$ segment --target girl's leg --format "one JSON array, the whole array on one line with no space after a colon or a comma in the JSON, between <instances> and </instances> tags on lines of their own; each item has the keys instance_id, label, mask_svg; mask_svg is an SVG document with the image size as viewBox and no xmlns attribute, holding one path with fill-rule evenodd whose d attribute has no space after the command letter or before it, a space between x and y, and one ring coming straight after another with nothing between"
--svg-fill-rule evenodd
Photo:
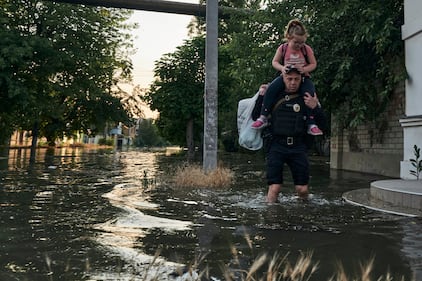
<instances>
[{"instance_id":1,"label":"girl's leg","mask_svg":"<svg viewBox=\"0 0 422 281\"><path fill-rule=\"evenodd\" d=\"M314 119L314 115L311 108L306 107L306 117L308 129L308 134L315 135L321 135L323 134L316 124ZM306 92L312 96L316 95L315 94L315 87L310 77L304 77L299 91L301 95L305 96Z\"/></svg>"},{"instance_id":2,"label":"girl's leg","mask_svg":"<svg viewBox=\"0 0 422 281\"><path fill-rule=\"evenodd\" d=\"M267 126L267 118L271 111L277 100L277 98L280 93L280 92L284 91L285 86L283 80L281 76L279 76L273 80L269 85L265 93L261 110L260 117L252 124L252 128L256 129L260 129L266 126Z\"/></svg>"},{"instance_id":3,"label":"girl's leg","mask_svg":"<svg viewBox=\"0 0 422 281\"><path fill-rule=\"evenodd\" d=\"M283 80L281 76L279 76L273 80L269 85L265 93L263 102L263 106L261 110L261 115L265 116L266 118L270 114L272 109L276 102L278 96L283 90L284 92L285 86Z\"/></svg>"},{"instance_id":4,"label":"girl's leg","mask_svg":"<svg viewBox=\"0 0 422 281\"><path fill-rule=\"evenodd\" d=\"M303 81L301 85L299 90L300 94L305 95L306 92L313 96L315 95L315 87L310 77L303 77Z\"/></svg>"}]
</instances>

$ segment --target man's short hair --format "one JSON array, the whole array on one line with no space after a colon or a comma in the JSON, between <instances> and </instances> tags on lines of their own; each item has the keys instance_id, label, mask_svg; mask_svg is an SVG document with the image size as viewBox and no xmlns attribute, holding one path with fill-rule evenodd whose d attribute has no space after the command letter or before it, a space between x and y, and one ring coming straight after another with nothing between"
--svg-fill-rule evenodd
<instances>
[{"instance_id":1,"label":"man's short hair","mask_svg":"<svg viewBox=\"0 0 422 281\"><path fill-rule=\"evenodd\" d=\"M288 74L294 72L298 73L296 74L301 74L301 72L293 65L287 65L285 68L285 73Z\"/></svg>"}]
</instances>

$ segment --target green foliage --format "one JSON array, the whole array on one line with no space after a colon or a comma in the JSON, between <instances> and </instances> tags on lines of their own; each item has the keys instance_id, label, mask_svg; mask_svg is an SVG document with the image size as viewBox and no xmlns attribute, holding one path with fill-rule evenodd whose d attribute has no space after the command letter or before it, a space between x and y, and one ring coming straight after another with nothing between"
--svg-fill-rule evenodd
<instances>
[{"instance_id":1,"label":"green foliage","mask_svg":"<svg viewBox=\"0 0 422 281\"><path fill-rule=\"evenodd\" d=\"M405 79L404 56L404 44L401 38L401 27L403 23L403 1L394 0L382 1L342 1L340 5L337 1L327 1L330 6L319 7L309 25L313 35L311 42L316 49L319 65L314 77L316 82L317 89L321 94L323 101L344 126L353 127L367 122L376 120L384 110L395 87Z\"/></svg>"},{"instance_id":2,"label":"green foliage","mask_svg":"<svg viewBox=\"0 0 422 281\"><path fill-rule=\"evenodd\" d=\"M414 159L410 159L411 165L415 168L414 170L410 170L410 174L416 177L417 180L419 180L420 175L422 171L422 161L420 151L421 151L419 147L416 145L414 145L414 154L415 158Z\"/></svg>"},{"instance_id":3,"label":"green foliage","mask_svg":"<svg viewBox=\"0 0 422 281\"><path fill-rule=\"evenodd\" d=\"M130 119L116 95L120 92L116 86L119 80L130 78L131 65L126 52L131 46L128 35L121 30L131 28L123 23L131 13L125 10L110 9L32 0L15 1L5 0L0 2L0 18L2 23L0 27L0 99L1 106L0 127L12 130L17 127L30 130L34 122L40 123L40 133L52 141L65 135L70 135L79 130L92 134L102 129L108 121L119 121L126 122Z\"/></svg>"},{"instance_id":4,"label":"green foliage","mask_svg":"<svg viewBox=\"0 0 422 281\"><path fill-rule=\"evenodd\" d=\"M114 139L112 138L101 138L98 140L98 144L101 145L110 146L114 146Z\"/></svg>"},{"instance_id":5,"label":"green foliage","mask_svg":"<svg viewBox=\"0 0 422 281\"><path fill-rule=\"evenodd\" d=\"M314 50L319 65L312 75L318 94L327 113L332 113L343 127L354 127L369 121L374 121L382 115L393 91L405 79L404 56L404 47L400 31L403 24L403 2L398 0L378 1L374 0L364 1L346 0L341 2L332 0L287 0L283 1L273 0L265 1L265 7L260 6L262 1L254 0L226 0L219 4L227 7L246 8L246 12L232 13L230 17L220 19L219 34L219 61L218 110L220 135L229 136L236 136L236 114L238 101L243 98L252 96L257 90L260 84L272 81L276 76L276 71L272 68L271 61L277 48L284 40L284 29L289 20L297 18L304 22L310 34L307 42ZM145 99L150 106L161 113L157 125L162 135L175 144L184 145L186 140L187 124L193 120L195 141L199 141L203 130L204 48L203 38L199 36L187 41L172 54L166 54L156 65L155 73L157 77ZM202 21L198 20L197 31L201 32L205 29Z\"/></svg>"},{"instance_id":6,"label":"green foliage","mask_svg":"<svg viewBox=\"0 0 422 281\"><path fill-rule=\"evenodd\" d=\"M178 47L174 53L165 55L157 62L154 70L156 78L151 87L144 97L145 101L149 104L152 110L158 110L160 115L157 121L157 125L162 136L171 142L183 146L186 142L185 135L187 122L191 119L194 120L194 130L202 130L203 101L204 81L204 71L205 41L203 37L197 37L190 40L186 41L184 45Z\"/></svg>"},{"instance_id":7,"label":"green foliage","mask_svg":"<svg viewBox=\"0 0 422 281\"><path fill-rule=\"evenodd\" d=\"M197 36L185 41L183 45L178 47L174 53L164 55L156 64L154 71L156 78L151 87L144 97L145 102L150 106L152 110L158 110L160 114L156 124L162 136L167 140L174 144L189 147L190 137L194 143L200 143L203 129L205 74L205 40L204 36ZM231 92L227 90L234 82L226 71L227 66L230 62L230 55L223 45L219 50L219 62L218 104L220 120L220 129L228 121L224 119L229 103L231 106ZM189 135L189 126L193 124L193 136ZM235 122L235 116L230 121Z\"/></svg>"},{"instance_id":8,"label":"green foliage","mask_svg":"<svg viewBox=\"0 0 422 281\"><path fill-rule=\"evenodd\" d=\"M158 129L153 120L151 119L141 119L139 123L139 127L137 132L137 136L135 140L135 145L139 147L157 147L164 146L165 142L159 134Z\"/></svg>"},{"instance_id":9,"label":"green foliage","mask_svg":"<svg viewBox=\"0 0 422 281\"><path fill-rule=\"evenodd\" d=\"M233 57L231 73L238 86L233 92L238 100L253 94L261 83L271 81L275 76L275 72L270 63L277 47L283 42L284 27L291 18L298 18L304 22L310 34L307 43L314 49L318 63L317 69L312 73L318 95L327 111L333 113L343 126L354 127L370 120L375 120L384 110L395 87L405 79L404 56L404 47L400 31L403 24L403 1L397 0L375 1L377 0L363 1L348 0L342 1L326 0L322 1L296 0L283 1L269 0L265 8L249 16L239 16L235 19L243 29L233 33L227 47Z\"/></svg>"}]
</instances>

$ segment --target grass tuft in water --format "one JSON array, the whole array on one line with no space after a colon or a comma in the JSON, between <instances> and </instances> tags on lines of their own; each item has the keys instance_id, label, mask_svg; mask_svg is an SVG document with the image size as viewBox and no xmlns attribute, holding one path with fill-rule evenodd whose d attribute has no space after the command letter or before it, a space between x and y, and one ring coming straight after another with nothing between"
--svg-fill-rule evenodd
<instances>
[{"instance_id":1,"label":"grass tuft in water","mask_svg":"<svg viewBox=\"0 0 422 281\"><path fill-rule=\"evenodd\" d=\"M179 167L176 171L173 180L174 184L178 187L201 188L222 188L230 186L232 184L234 177L234 173L230 169L220 166L216 169L207 173L198 165L189 164L185 166Z\"/></svg>"},{"instance_id":2,"label":"grass tuft in water","mask_svg":"<svg viewBox=\"0 0 422 281\"><path fill-rule=\"evenodd\" d=\"M282 257L276 253L272 256L266 254L262 254L258 256L247 270L243 269L230 269L226 264L221 267L224 280L229 281L310 281L318 269L320 263L312 261L313 251L301 252L295 264L291 264L288 260L288 254ZM393 278L390 272L376 278L372 276L374 262L374 258L373 258L365 264L361 264L359 272L355 278L347 275L343 267L339 262L337 270L332 277L325 281L405 281L404 277L397 278ZM188 279L197 281L204 280L202 279Z\"/></svg>"},{"instance_id":3,"label":"grass tuft in water","mask_svg":"<svg viewBox=\"0 0 422 281\"><path fill-rule=\"evenodd\" d=\"M220 268L225 281L310 281L318 269L320 263L312 261L313 251L308 251L300 253L295 263L291 264L288 259L288 254L281 257L277 252L272 256L264 253L257 256L248 269L235 268L231 267L227 264L222 264ZM385 276L380 276L375 279L372 275L374 264L374 257L365 264L360 264L360 271L357 275L352 277L347 275L341 263L338 263L336 272L329 278L325 281L405 281L404 277L397 279L393 278L388 271ZM220 280L209 277L209 268L202 266L205 261L205 256L201 257L197 257L196 261L186 266L175 271L175 280L184 281ZM239 265L237 257L238 252L235 247L232 247L233 261L232 265ZM161 279L157 276L152 278L142 279L145 281L157 281ZM150 275L152 267L147 269L146 276Z\"/></svg>"}]
</instances>

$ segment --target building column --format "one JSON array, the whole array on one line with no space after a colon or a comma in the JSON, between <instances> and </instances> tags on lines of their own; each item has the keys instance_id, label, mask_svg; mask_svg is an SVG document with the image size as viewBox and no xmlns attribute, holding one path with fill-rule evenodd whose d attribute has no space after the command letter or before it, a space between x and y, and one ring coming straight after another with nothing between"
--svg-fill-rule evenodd
<instances>
[{"instance_id":1,"label":"building column","mask_svg":"<svg viewBox=\"0 0 422 281\"><path fill-rule=\"evenodd\" d=\"M406 69L408 73L408 77L406 81L406 97L405 116L399 121L403 129L403 135L404 139L403 146L403 160L400 164L400 177L403 179L416 179L415 176L411 175L409 171L415 169L411 164L409 160L414 158L414 144L422 149L422 57L421 53L422 45L422 17L419 15L422 10L422 1L418 0L404 0L404 24L402 27L402 38L405 42L405 59Z\"/></svg>"}]
</instances>

